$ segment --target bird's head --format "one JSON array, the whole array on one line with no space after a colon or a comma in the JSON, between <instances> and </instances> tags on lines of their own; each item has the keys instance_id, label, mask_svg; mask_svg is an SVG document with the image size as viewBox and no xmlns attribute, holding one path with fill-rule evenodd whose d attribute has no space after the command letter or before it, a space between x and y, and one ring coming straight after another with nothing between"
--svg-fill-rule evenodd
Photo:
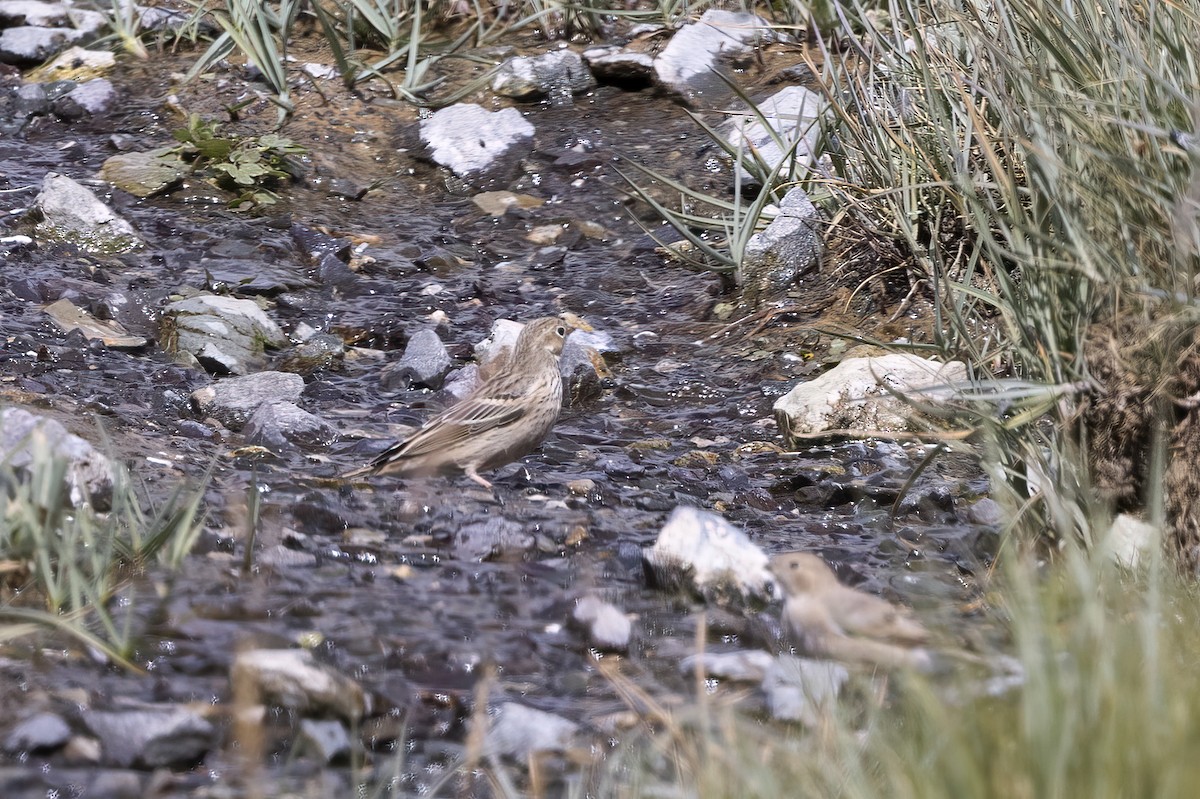
<instances>
[{"instance_id":1,"label":"bird's head","mask_svg":"<svg viewBox=\"0 0 1200 799\"><path fill-rule=\"evenodd\" d=\"M828 565L818 556L802 552L790 552L774 556L769 563L769 569L784 589L787 595L801 594L821 590L836 582L836 577Z\"/></svg>"}]
</instances>

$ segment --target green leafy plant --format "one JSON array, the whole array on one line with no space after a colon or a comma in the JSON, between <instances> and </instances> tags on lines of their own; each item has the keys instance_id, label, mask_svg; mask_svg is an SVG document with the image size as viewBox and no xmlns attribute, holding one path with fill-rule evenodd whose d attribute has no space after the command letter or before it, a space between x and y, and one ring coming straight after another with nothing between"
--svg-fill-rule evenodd
<instances>
[{"instance_id":1,"label":"green leafy plant","mask_svg":"<svg viewBox=\"0 0 1200 799\"><path fill-rule=\"evenodd\" d=\"M222 136L219 123L204 120L195 114L191 114L186 127L174 131L173 136L182 143L173 152L191 167L192 172L205 178L215 186L235 194L231 207L272 205L280 198L272 189L293 176L296 169L289 157L304 153L305 149L288 138L272 133L256 136Z\"/></svg>"}]
</instances>

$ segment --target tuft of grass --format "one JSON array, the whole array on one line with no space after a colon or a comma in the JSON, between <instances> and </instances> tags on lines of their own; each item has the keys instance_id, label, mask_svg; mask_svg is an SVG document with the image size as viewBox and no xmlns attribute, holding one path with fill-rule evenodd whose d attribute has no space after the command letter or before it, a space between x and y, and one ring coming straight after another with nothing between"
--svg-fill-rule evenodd
<instances>
[{"instance_id":1,"label":"tuft of grass","mask_svg":"<svg viewBox=\"0 0 1200 799\"><path fill-rule=\"evenodd\" d=\"M190 492L180 485L165 503L147 510L124 469L114 463L111 506L103 513L86 504L72 504L66 459L54 455L47 441L36 431L30 443L32 458L21 470L0 462L0 498L5 504L0 520L0 598L0 639L6 640L46 628L63 631L125 665L134 645L133 614L125 607L119 616L110 609L110 604L131 574L155 563L171 571L179 569L203 530L202 488Z\"/></svg>"}]
</instances>

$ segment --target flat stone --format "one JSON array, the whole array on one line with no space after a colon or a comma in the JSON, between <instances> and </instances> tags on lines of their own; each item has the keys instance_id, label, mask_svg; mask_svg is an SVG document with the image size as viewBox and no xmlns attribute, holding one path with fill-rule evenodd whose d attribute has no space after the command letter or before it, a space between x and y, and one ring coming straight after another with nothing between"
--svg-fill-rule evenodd
<instances>
[{"instance_id":1,"label":"flat stone","mask_svg":"<svg viewBox=\"0 0 1200 799\"><path fill-rule=\"evenodd\" d=\"M526 525L498 516L494 516L482 521L469 524L459 529L455 536L455 552L459 559L478 562L508 553L517 553L531 550L537 544L534 535L527 530Z\"/></svg>"},{"instance_id":2,"label":"flat stone","mask_svg":"<svg viewBox=\"0 0 1200 799\"><path fill-rule=\"evenodd\" d=\"M935 403L951 398L955 392L951 386L967 381L966 365L957 361L942 363L904 353L846 359L829 371L811 380L801 383L775 402L774 408L776 423L793 446L796 434L844 430L895 432L909 430L909 417L920 412L896 396L906 396L916 403Z\"/></svg>"},{"instance_id":3,"label":"flat stone","mask_svg":"<svg viewBox=\"0 0 1200 799\"><path fill-rule=\"evenodd\" d=\"M90 253L103 254L116 254L130 251L141 246L142 242L130 224L112 211L89 190L70 178L51 172L44 177L42 190L35 200L35 205L42 217L36 228L38 235L48 240L69 242Z\"/></svg>"},{"instance_id":4,"label":"flat stone","mask_svg":"<svg viewBox=\"0 0 1200 799\"><path fill-rule=\"evenodd\" d=\"M599 82L628 87L638 87L651 85L655 76L654 59L650 54L642 52L626 51L618 47L600 47L587 49L581 55Z\"/></svg>"},{"instance_id":5,"label":"flat stone","mask_svg":"<svg viewBox=\"0 0 1200 799\"><path fill-rule=\"evenodd\" d=\"M118 95L112 83L105 78L93 78L82 83L52 105L55 113L66 119L76 119L85 116L98 116L108 113L117 101Z\"/></svg>"},{"instance_id":6,"label":"flat stone","mask_svg":"<svg viewBox=\"0 0 1200 799\"><path fill-rule=\"evenodd\" d=\"M752 151L771 170L786 158L792 162L782 167L780 173L784 179L798 179L806 176L816 160L821 130L820 120L827 112L830 103L823 95L800 86L789 86L755 103L755 109L734 114L719 130L730 144L748 153ZM759 185L738 163L735 167L735 177L739 182Z\"/></svg>"},{"instance_id":7,"label":"flat stone","mask_svg":"<svg viewBox=\"0 0 1200 799\"><path fill-rule=\"evenodd\" d=\"M48 63L33 70L29 74L30 79L42 81L52 81L63 80L84 81L104 75L115 66L115 55L110 51L90 50L75 46L65 50Z\"/></svg>"},{"instance_id":8,"label":"flat stone","mask_svg":"<svg viewBox=\"0 0 1200 799\"><path fill-rule=\"evenodd\" d=\"M101 165L100 177L117 188L139 197L148 197L160 193L180 181L186 172L182 162L176 155L168 155L159 151L122 153L110 157Z\"/></svg>"},{"instance_id":9,"label":"flat stone","mask_svg":"<svg viewBox=\"0 0 1200 799\"><path fill-rule=\"evenodd\" d=\"M302 752L318 759L321 763L328 764L347 757L351 750L351 743L345 727L339 720L324 720L302 719L299 725L297 741Z\"/></svg>"},{"instance_id":10,"label":"flat stone","mask_svg":"<svg viewBox=\"0 0 1200 799\"><path fill-rule=\"evenodd\" d=\"M643 549L643 558L657 581L669 587L686 587L714 600L769 601L775 596L775 581L768 569L768 556L742 531L717 514L682 504L674 509L652 547Z\"/></svg>"},{"instance_id":11,"label":"flat stone","mask_svg":"<svg viewBox=\"0 0 1200 799\"><path fill-rule=\"evenodd\" d=\"M680 664L680 670L685 674L693 674L702 667L704 676L738 682L760 683L776 662L776 656L761 650L741 650L733 652L718 652L706 651L701 654L687 656Z\"/></svg>"},{"instance_id":12,"label":"flat stone","mask_svg":"<svg viewBox=\"0 0 1200 799\"><path fill-rule=\"evenodd\" d=\"M99 340L109 347L115 349L136 349L146 346L148 342L147 338L131 335L116 321L98 319L91 314L77 307L67 299L61 299L47 306L42 309L60 329L68 333L78 329L88 339Z\"/></svg>"}]
</instances>

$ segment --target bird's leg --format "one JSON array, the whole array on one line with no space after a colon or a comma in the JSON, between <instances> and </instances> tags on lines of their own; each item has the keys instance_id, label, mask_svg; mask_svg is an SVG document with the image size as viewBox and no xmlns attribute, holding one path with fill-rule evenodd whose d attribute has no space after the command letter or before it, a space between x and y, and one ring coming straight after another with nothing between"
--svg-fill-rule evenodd
<instances>
[{"instance_id":1,"label":"bird's leg","mask_svg":"<svg viewBox=\"0 0 1200 799\"><path fill-rule=\"evenodd\" d=\"M493 488L493 484L478 474L474 466L469 466L464 469L464 474L473 481L487 489L492 490Z\"/></svg>"}]
</instances>

